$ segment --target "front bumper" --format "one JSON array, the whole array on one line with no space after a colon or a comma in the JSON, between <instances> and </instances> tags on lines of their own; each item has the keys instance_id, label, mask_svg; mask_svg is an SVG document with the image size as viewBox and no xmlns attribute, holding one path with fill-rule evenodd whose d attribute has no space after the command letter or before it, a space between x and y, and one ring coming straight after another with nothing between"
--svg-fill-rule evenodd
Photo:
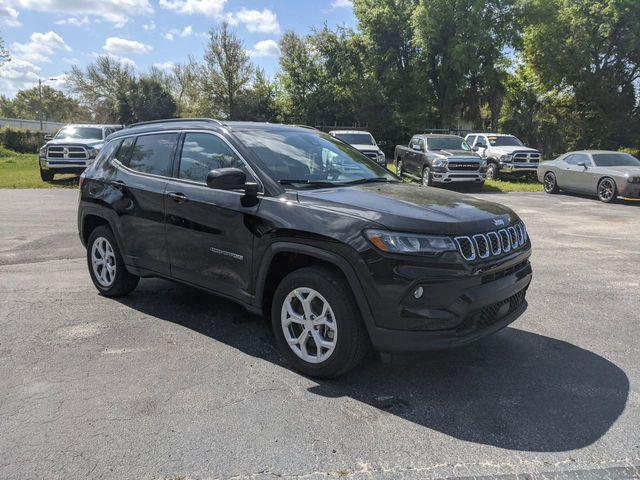
<instances>
[{"instance_id":1,"label":"front bumper","mask_svg":"<svg viewBox=\"0 0 640 480\"><path fill-rule=\"evenodd\" d=\"M402 286L388 284L379 286L381 304L374 307L375 325L369 328L370 340L377 350L388 352L413 352L443 349L464 345L491 334L516 320L527 309L526 292L532 279L532 270L529 262L530 250L513 255L496 267L447 275L440 269L414 267L410 270L398 265L394 269L397 282L401 273L406 281ZM423 288L423 295L416 300L414 293L419 286Z\"/></svg>"},{"instance_id":2,"label":"front bumper","mask_svg":"<svg viewBox=\"0 0 640 480\"><path fill-rule=\"evenodd\" d=\"M74 160L52 159L40 157L39 160L40 169L44 171L52 171L56 173L81 173L94 161L93 159L87 160Z\"/></svg>"},{"instance_id":3,"label":"front bumper","mask_svg":"<svg viewBox=\"0 0 640 480\"><path fill-rule=\"evenodd\" d=\"M625 184L618 187L620 196L626 199L636 200L640 200L640 184L632 183L625 182Z\"/></svg>"},{"instance_id":4,"label":"front bumper","mask_svg":"<svg viewBox=\"0 0 640 480\"><path fill-rule=\"evenodd\" d=\"M435 183L458 183L462 182L471 183L478 183L486 181L486 174L484 170L452 171L445 167L433 167L431 170L432 181Z\"/></svg>"},{"instance_id":5,"label":"front bumper","mask_svg":"<svg viewBox=\"0 0 640 480\"><path fill-rule=\"evenodd\" d=\"M500 162L500 173L520 173L537 172L538 163L503 162Z\"/></svg>"}]
</instances>

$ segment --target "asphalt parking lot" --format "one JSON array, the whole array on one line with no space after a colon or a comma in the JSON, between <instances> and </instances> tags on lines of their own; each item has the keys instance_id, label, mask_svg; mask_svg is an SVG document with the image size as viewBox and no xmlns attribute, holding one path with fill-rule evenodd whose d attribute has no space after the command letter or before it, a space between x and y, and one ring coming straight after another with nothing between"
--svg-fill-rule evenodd
<instances>
[{"instance_id":1,"label":"asphalt parking lot","mask_svg":"<svg viewBox=\"0 0 640 480\"><path fill-rule=\"evenodd\" d=\"M550 479L640 479L640 204L605 205L588 198L531 193L482 195L515 208L525 221L534 245L534 280L529 292L529 310L509 328L479 343L460 350L400 358L384 363L372 356L350 374L335 381L318 382L288 370L272 346L267 323L226 300L162 280L145 279L131 296L116 301L98 296L87 274L83 250L76 233L77 190L0 190L0 479L134 478L139 479L184 478L476 478L522 479L531 474Z\"/></svg>"}]
</instances>

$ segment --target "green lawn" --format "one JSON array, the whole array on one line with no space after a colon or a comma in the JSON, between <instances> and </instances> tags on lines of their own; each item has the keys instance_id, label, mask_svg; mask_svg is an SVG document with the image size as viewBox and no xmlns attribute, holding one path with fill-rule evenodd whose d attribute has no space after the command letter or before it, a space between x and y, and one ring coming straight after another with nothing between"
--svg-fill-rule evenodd
<instances>
[{"instance_id":1,"label":"green lawn","mask_svg":"<svg viewBox=\"0 0 640 480\"><path fill-rule=\"evenodd\" d=\"M536 180L521 179L513 178L514 179L496 180L487 180L483 188L482 192L487 193L525 192L543 192L543 185ZM391 171L395 172L395 165L391 164L386 165ZM411 181L407 177L403 177L405 181ZM463 187L461 187L462 192L467 190ZM455 188L455 186L449 186L446 188Z\"/></svg>"},{"instance_id":2,"label":"green lawn","mask_svg":"<svg viewBox=\"0 0 640 480\"><path fill-rule=\"evenodd\" d=\"M44 188L67 187L76 187L78 184L78 177L73 175L57 175L53 181L49 182L43 182L40 177L37 154L22 154L10 151L0 147L0 188Z\"/></svg>"}]
</instances>

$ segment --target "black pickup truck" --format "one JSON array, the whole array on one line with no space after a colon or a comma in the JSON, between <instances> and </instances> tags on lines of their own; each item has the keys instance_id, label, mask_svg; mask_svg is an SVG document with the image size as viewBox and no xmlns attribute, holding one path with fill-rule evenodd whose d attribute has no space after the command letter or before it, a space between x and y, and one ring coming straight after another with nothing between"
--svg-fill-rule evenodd
<instances>
[{"instance_id":1,"label":"black pickup truck","mask_svg":"<svg viewBox=\"0 0 640 480\"><path fill-rule=\"evenodd\" d=\"M436 184L465 183L474 185L481 189L486 177L486 162L472 150L462 137L454 135L430 134L419 134L413 136L408 146L397 145L395 149L395 165L399 176L408 176L421 181L422 185L429 186Z\"/></svg>"}]
</instances>

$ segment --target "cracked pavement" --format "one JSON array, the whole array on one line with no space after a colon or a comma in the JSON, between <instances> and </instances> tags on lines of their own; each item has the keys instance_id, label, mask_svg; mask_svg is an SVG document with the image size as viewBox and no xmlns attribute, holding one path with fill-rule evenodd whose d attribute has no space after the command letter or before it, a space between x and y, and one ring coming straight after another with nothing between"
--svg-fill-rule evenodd
<instances>
[{"instance_id":1,"label":"cracked pavement","mask_svg":"<svg viewBox=\"0 0 640 480\"><path fill-rule=\"evenodd\" d=\"M90 281L75 225L77 190L0 190L0 479L170 478L207 479L331 478L438 479L640 479L640 329L638 319L640 308L640 204L605 205L589 198L535 194L488 194L483 197L512 206L525 220L534 245L534 280L528 295L530 309L508 329L464 349L394 358L382 364L373 354L348 376L322 383L289 371L273 347L267 323L227 300L160 279L143 279L134 294L116 301L99 296Z\"/></svg>"}]
</instances>

